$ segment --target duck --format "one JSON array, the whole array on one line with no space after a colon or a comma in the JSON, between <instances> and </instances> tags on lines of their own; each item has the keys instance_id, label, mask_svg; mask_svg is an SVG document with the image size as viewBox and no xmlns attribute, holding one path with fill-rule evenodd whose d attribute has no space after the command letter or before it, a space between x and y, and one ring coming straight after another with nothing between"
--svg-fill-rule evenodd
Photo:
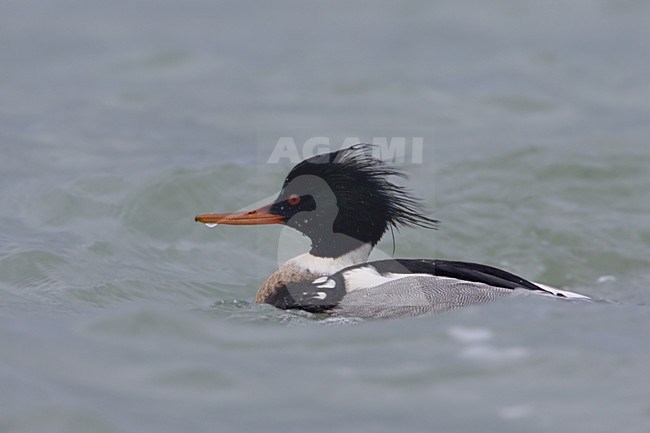
<instances>
[{"instance_id":1,"label":"duck","mask_svg":"<svg viewBox=\"0 0 650 433\"><path fill-rule=\"evenodd\" d=\"M285 178L277 198L265 206L241 212L198 214L194 220L208 226L280 224L296 230L309 238L311 247L309 251L285 262L264 281L255 298L256 303L269 304L284 310L303 310L311 313L364 319L400 317L442 312L485 303L522 292L568 300L590 300L588 296L532 282L502 269L478 263L439 259L403 258L368 261L371 251L389 230L405 227L436 229L438 221L426 215L421 201L391 179L408 177L403 170L393 167L373 155L373 145L359 144L343 149L313 156L296 164Z\"/></svg>"}]
</instances>

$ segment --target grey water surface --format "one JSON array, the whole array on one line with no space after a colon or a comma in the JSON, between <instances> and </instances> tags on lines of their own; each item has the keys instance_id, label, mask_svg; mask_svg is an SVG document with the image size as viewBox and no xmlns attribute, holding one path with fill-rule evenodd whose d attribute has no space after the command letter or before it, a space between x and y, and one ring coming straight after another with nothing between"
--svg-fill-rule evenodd
<instances>
[{"instance_id":1,"label":"grey water surface","mask_svg":"<svg viewBox=\"0 0 650 433\"><path fill-rule=\"evenodd\" d=\"M0 9L0 432L648 432L650 425L650 6L646 1L490 2L368 1L337 2L189 1L5 0ZM276 194L291 163L288 157L268 161L282 138L292 138L301 157L309 137L329 137L332 151L351 136L370 143L376 137L404 137L406 158L395 163L410 174L408 185L441 223L439 230L404 229L383 240L376 256L448 258L496 265L533 280L589 295L597 301L583 304L523 295L440 315L382 321L334 320L253 304L255 291L279 262L309 247L302 237L276 226L207 228L192 221L197 213L238 210ZM418 138L424 143L421 158L411 151Z\"/></svg>"}]
</instances>

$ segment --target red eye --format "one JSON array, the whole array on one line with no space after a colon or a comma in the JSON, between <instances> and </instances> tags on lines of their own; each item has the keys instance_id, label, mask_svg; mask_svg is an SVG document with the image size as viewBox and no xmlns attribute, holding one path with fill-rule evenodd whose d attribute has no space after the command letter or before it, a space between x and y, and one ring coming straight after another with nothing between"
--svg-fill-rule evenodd
<instances>
[{"instance_id":1,"label":"red eye","mask_svg":"<svg viewBox=\"0 0 650 433\"><path fill-rule=\"evenodd\" d=\"M288 203L293 206L294 206L300 203L301 198L297 195L295 194L291 194L288 199Z\"/></svg>"}]
</instances>

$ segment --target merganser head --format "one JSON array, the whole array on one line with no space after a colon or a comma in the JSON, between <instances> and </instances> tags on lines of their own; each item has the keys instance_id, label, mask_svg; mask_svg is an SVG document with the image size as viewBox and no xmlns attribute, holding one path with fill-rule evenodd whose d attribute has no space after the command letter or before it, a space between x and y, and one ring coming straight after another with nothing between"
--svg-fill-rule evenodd
<instances>
[{"instance_id":1,"label":"merganser head","mask_svg":"<svg viewBox=\"0 0 650 433\"><path fill-rule=\"evenodd\" d=\"M365 244L376 245L389 227L410 226L434 228L437 221L425 216L418 202L406 189L391 182L387 178L391 176L406 177L402 171L385 166L384 162L372 156L370 145L360 144L341 150L312 157L297 164L286 177L280 193L273 203L255 210L238 213L198 215L194 220L207 224L253 225L258 224L283 224L296 229L311 239L312 244L311 255L323 257L338 257Z\"/></svg>"}]
</instances>

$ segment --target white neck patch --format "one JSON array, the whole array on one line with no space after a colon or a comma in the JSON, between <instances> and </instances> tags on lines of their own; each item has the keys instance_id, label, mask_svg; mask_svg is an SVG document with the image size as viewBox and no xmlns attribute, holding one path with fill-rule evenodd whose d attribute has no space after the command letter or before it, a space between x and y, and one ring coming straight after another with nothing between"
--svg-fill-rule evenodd
<instances>
[{"instance_id":1,"label":"white neck patch","mask_svg":"<svg viewBox=\"0 0 650 433\"><path fill-rule=\"evenodd\" d=\"M331 275L347 267L366 262L372 249L371 244L363 244L362 246L339 257L331 258L318 257L308 253L300 255L289 260L288 262L317 275Z\"/></svg>"}]
</instances>

